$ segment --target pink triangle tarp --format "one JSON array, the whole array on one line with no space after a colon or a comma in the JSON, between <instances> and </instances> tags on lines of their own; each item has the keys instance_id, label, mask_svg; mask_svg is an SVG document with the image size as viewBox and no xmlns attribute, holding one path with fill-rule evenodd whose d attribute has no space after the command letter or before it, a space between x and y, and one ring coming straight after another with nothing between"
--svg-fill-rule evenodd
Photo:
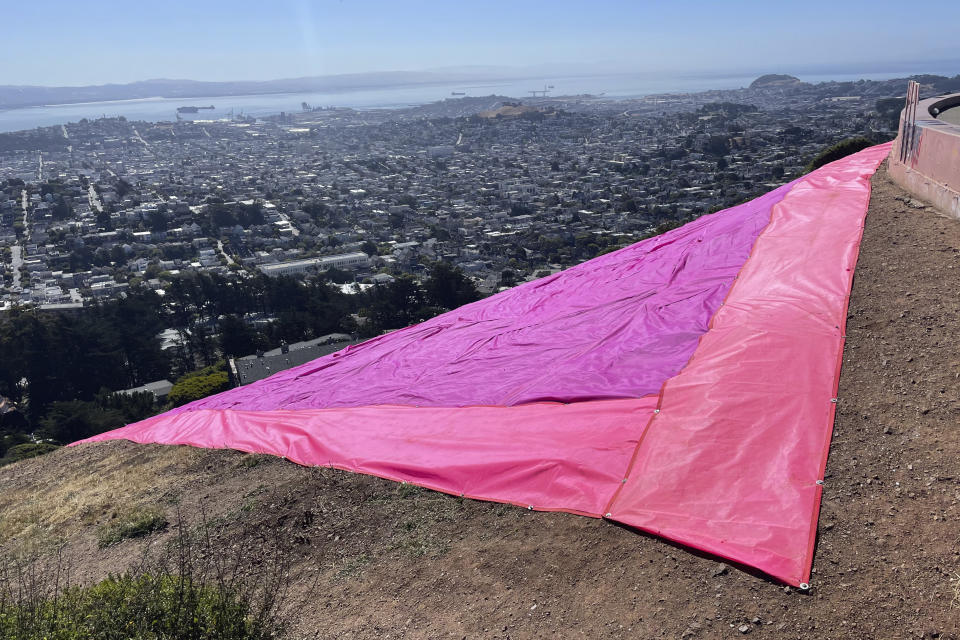
<instances>
[{"instance_id":1,"label":"pink triangle tarp","mask_svg":"<svg viewBox=\"0 0 960 640\"><path fill-rule=\"evenodd\" d=\"M823 474L832 427L848 297L870 191L869 179L890 148L882 144L836 162L750 202L699 219L679 229L309 363L82 442L117 439L271 453L305 465L334 467L417 484L457 495L611 519L755 568L794 586L809 580Z\"/></svg>"}]
</instances>

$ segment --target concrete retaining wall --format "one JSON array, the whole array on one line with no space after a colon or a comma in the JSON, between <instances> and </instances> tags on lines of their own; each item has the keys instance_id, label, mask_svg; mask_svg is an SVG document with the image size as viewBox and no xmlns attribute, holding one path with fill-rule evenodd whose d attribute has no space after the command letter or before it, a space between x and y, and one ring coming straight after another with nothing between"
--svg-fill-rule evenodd
<instances>
[{"instance_id":1,"label":"concrete retaining wall","mask_svg":"<svg viewBox=\"0 0 960 640\"><path fill-rule=\"evenodd\" d=\"M904 129L903 114L901 114L901 133L891 151L888 170L892 179L909 192L926 201L945 214L960 219L960 127L934 118L930 109L947 104L953 104L960 97L960 93L955 95L924 100L917 105L916 131L911 146L904 155L901 151Z\"/></svg>"}]
</instances>

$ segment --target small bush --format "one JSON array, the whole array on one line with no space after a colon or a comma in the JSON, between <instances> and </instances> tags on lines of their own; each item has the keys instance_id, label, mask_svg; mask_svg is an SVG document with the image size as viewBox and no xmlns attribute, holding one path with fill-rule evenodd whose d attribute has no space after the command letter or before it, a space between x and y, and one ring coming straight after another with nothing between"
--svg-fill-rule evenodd
<instances>
[{"instance_id":1,"label":"small bush","mask_svg":"<svg viewBox=\"0 0 960 640\"><path fill-rule=\"evenodd\" d=\"M806 169L808 172L819 168L829 163L865 149L874 145L875 143L869 139L861 136L845 139L823 150L807 165Z\"/></svg>"},{"instance_id":2,"label":"small bush","mask_svg":"<svg viewBox=\"0 0 960 640\"><path fill-rule=\"evenodd\" d=\"M402 498L409 498L423 495L426 491L422 488L416 485L404 482L398 485L395 491L396 495Z\"/></svg>"},{"instance_id":3,"label":"small bush","mask_svg":"<svg viewBox=\"0 0 960 640\"><path fill-rule=\"evenodd\" d=\"M261 530L246 530L234 545L215 539L205 518L197 531L187 531L182 519L177 517L175 538L167 545L152 547L135 567L89 586L72 584L70 567L59 553L54 557L32 554L25 557L0 556L0 638L11 640L265 640L286 637L279 615L290 584L289 545Z\"/></svg>"},{"instance_id":4,"label":"small bush","mask_svg":"<svg viewBox=\"0 0 960 640\"><path fill-rule=\"evenodd\" d=\"M0 466L12 463L46 454L59 448L57 445L49 443L25 443L10 447L3 458L0 458Z\"/></svg>"},{"instance_id":5,"label":"small bush","mask_svg":"<svg viewBox=\"0 0 960 640\"><path fill-rule=\"evenodd\" d=\"M125 539L145 536L167 527L167 521L163 513L156 509L138 509L121 516L115 521L101 528L98 535L98 544L101 549L120 542Z\"/></svg>"},{"instance_id":6,"label":"small bush","mask_svg":"<svg viewBox=\"0 0 960 640\"><path fill-rule=\"evenodd\" d=\"M224 361L219 361L218 363L184 375L176 381L168 395L168 401L175 407L224 391L230 388L229 376Z\"/></svg>"},{"instance_id":7,"label":"small bush","mask_svg":"<svg viewBox=\"0 0 960 640\"><path fill-rule=\"evenodd\" d=\"M82 640L92 638L137 638L191 640L211 639L230 640L264 640L274 637L272 630L257 623L252 617L249 605L231 593L196 585L186 577L171 575L147 575L133 576L128 574L109 578L88 588L71 587L53 597L26 604L0 607L0 637L12 640Z\"/></svg>"}]
</instances>

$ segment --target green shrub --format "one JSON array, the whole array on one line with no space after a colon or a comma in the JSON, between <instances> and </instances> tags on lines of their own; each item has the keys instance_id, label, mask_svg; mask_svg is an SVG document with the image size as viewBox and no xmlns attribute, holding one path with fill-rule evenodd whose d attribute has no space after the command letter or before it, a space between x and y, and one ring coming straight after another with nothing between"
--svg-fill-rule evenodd
<instances>
[{"instance_id":1,"label":"green shrub","mask_svg":"<svg viewBox=\"0 0 960 640\"><path fill-rule=\"evenodd\" d=\"M178 511L174 534L166 545L149 545L133 568L89 586L71 582L72 568L60 552L48 556L37 550L14 555L0 554L0 639L13 640L263 640L286 637L278 611L283 610L290 583L290 543L265 528L249 528L225 541L217 536L214 526L203 516L197 528L188 529Z\"/></svg>"},{"instance_id":2,"label":"green shrub","mask_svg":"<svg viewBox=\"0 0 960 640\"><path fill-rule=\"evenodd\" d=\"M86 640L92 638L116 639L187 640L265 640L276 637L273 628L258 621L248 603L235 594L196 584L188 578L176 575L125 575L113 577L87 588L70 587L53 597L26 603L8 605L0 604L0 637L10 640Z\"/></svg>"},{"instance_id":3,"label":"green shrub","mask_svg":"<svg viewBox=\"0 0 960 640\"><path fill-rule=\"evenodd\" d=\"M819 168L829 163L840 159L874 145L875 143L869 139L861 136L845 139L823 150L807 165L806 169L808 172Z\"/></svg>"},{"instance_id":4,"label":"green shrub","mask_svg":"<svg viewBox=\"0 0 960 640\"><path fill-rule=\"evenodd\" d=\"M175 407L230 389L230 382L225 360L220 360L214 364L186 374L177 379L166 399Z\"/></svg>"},{"instance_id":5,"label":"green shrub","mask_svg":"<svg viewBox=\"0 0 960 640\"><path fill-rule=\"evenodd\" d=\"M202 376L193 376L182 380L174 384L168 396L168 400L175 407L221 392L230 388L229 377L226 372L220 371L208 375Z\"/></svg>"},{"instance_id":6,"label":"green shrub","mask_svg":"<svg viewBox=\"0 0 960 640\"><path fill-rule=\"evenodd\" d=\"M101 528L98 534L98 544L101 549L120 542L125 539L145 536L165 528L168 523L163 513L157 509L137 509L119 517L113 522Z\"/></svg>"},{"instance_id":7,"label":"green shrub","mask_svg":"<svg viewBox=\"0 0 960 640\"><path fill-rule=\"evenodd\" d=\"M221 359L214 363L203 368L188 372L179 377L175 382L181 382L191 378L207 376L217 372L226 372L227 368L226 361Z\"/></svg>"},{"instance_id":8,"label":"green shrub","mask_svg":"<svg viewBox=\"0 0 960 640\"><path fill-rule=\"evenodd\" d=\"M46 454L59 448L57 445L49 443L25 443L12 446L7 451L4 457L0 459L0 466L35 457Z\"/></svg>"},{"instance_id":9,"label":"green shrub","mask_svg":"<svg viewBox=\"0 0 960 640\"><path fill-rule=\"evenodd\" d=\"M8 450L17 445L33 442L26 432L30 429L25 425L9 425L3 424L5 416L0 416L0 424L8 428L0 436L0 457L5 456ZM8 416L17 412L11 412Z\"/></svg>"}]
</instances>

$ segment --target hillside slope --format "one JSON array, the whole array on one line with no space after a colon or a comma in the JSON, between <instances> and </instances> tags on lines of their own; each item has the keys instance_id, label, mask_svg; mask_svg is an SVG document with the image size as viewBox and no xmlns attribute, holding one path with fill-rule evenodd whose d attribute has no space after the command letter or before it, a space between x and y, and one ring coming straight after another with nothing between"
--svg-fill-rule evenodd
<instances>
[{"instance_id":1,"label":"hillside slope","mask_svg":"<svg viewBox=\"0 0 960 640\"><path fill-rule=\"evenodd\" d=\"M82 579L92 580L135 563L143 547L173 536L171 531L98 550L97 530L114 516L137 506L162 507L172 520L177 509L188 521L213 523L222 544L238 541L243 527L257 525L290 544L298 583L289 611L302 637L434 638L439 637L575 637L716 638L748 634L770 638L956 638L960 627L960 509L960 383L960 312L955 283L960 264L960 225L917 206L878 171L851 300L838 414L828 467L811 592L802 593L609 522L459 499L365 476L297 466L283 460L237 453L114 442L74 448L0 469L0 543L8 551L28 541L65 542L65 553Z\"/></svg>"}]
</instances>

